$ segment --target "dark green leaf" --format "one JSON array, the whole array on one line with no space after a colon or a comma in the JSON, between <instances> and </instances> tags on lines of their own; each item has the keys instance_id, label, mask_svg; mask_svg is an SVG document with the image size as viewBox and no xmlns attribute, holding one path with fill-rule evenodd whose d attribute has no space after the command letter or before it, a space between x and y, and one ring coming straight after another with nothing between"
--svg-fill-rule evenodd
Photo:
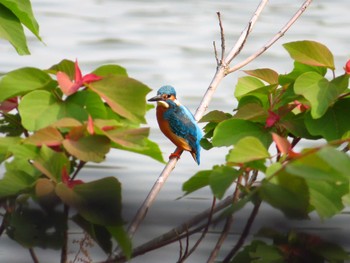
<instances>
[{"instance_id":1,"label":"dark green leaf","mask_svg":"<svg viewBox=\"0 0 350 263\"><path fill-rule=\"evenodd\" d=\"M209 185L209 178L212 172L212 170L206 170L198 172L197 173L185 182L183 183L182 190L186 192L186 195L198 190L204 187Z\"/></svg>"},{"instance_id":2,"label":"dark green leaf","mask_svg":"<svg viewBox=\"0 0 350 263\"><path fill-rule=\"evenodd\" d=\"M310 113L306 113L305 120L305 124L308 130L312 135L316 136L320 136L324 137L328 141L339 139L341 139L344 134L350 130L349 114L350 104L350 98L346 98L338 101L331 107L327 111L321 118L317 119L313 119Z\"/></svg>"},{"instance_id":3,"label":"dark green leaf","mask_svg":"<svg viewBox=\"0 0 350 263\"><path fill-rule=\"evenodd\" d=\"M90 182L76 185L72 190L62 183L58 183L56 187L56 193L61 198L64 203L77 209L78 213L88 221L94 224L105 226L118 226L122 224L121 205L121 186L118 180L114 177L108 177Z\"/></svg>"},{"instance_id":4,"label":"dark green leaf","mask_svg":"<svg viewBox=\"0 0 350 263\"><path fill-rule=\"evenodd\" d=\"M128 260L129 259L131 258L132 250L132 243L129 237L127 232L124 230L123 226L108 226L107 228L114 238L118 243L120 247Z\"/></svg>"},{"instance_id":5,"label":"dark green leaf","mask_svg":"<svg viewBox=\"0 0 350 263\"><path fill-rule=\"evenodd\" d=\"M228 113L222 112L224 111L213 110L202 117L199 122L220 122L230 118L230 117L233 116Z\"/></svg>"},{"instance_id":6,"label":"dark green leaf","mask_svg":"<svg viewBox=\"0 0 350 263\"><path fill-rule=\"evenodd\" d=\"M266 119L268 115L267 111L262 107L260 103L248 103L241 106L240 106L237 112L234 116L233 118L238 119L248 120L253 121L265 123Z\"/></svg>"},{"instance_id":7,"label":"dark green leaf","mask_svg":"<svg viewBox=\"0 0 350 263\"><path fill-rule=\"evenodd\" d=\"M280 85L284 85L292 83L301 75L307 72L315 72L321 75L321 76L325 76L327 72L327 68L324 67L314 66L303 64L296 61L294 62L294 66L293 71L287 74L283 74L279 75L279 83Z\"/></svg>"},{"instance_id":8,"label":"dark green leaf","mask_svg":"<svg viewBox=\"0 0 350 263\"><path fill-rule=\"evenodd\" d=\"M75 66L74 62L70 60L65 59L54 65L50 67L47 71L48 72L52 74L57 74L58 71L64 72L73 80L75 77Z\"/></svg>"}]
</instances>

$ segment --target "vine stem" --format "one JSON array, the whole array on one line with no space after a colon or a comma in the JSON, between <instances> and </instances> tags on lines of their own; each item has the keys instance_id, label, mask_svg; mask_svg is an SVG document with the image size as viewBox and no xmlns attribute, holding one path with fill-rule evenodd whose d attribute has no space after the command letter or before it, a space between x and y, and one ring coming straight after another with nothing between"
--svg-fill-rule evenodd
<instances>
[{"instance_id":1,"label":"vine stem","mask_svg":"<svg viewBox=\"0 0 350 263\"><path fill-rule=\"evenodd\" d=\"M239 54L243 47L258 18L269 0L262 0L248 24L241 34L235 45L223 61L218 66L215 74L206 92L203 97L201 102L194 116L197 121L202 117L207 109L212 98L219 84L225 76L243 67L263 53L283 35L305 10L312 1L313 0L306 0L302 6L287 24L282 28L280 32L273 37L265 46L256 52L247 59L231 68L228 67L232 60ZM167 179L176 165L178 159L172 157L168 162L161 173L141 206L129 226L128 231L129 237L132 238L146 215L149 208L150 208ZM221 32L223 39L223 29ZM223 53L226 50L222 50Z\"/></svg>"}]
</instances>

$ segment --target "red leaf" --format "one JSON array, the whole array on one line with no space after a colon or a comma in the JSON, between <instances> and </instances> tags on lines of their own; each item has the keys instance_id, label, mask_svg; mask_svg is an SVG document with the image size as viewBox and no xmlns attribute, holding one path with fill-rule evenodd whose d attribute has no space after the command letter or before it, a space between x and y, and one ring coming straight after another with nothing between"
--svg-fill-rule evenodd
<instances>
[{"instance_id":1,"label":"red leaf","mask_svg":"<svg viewBox=\"0 0 350 263\"><path fill-rule=\"evenodd\" d=\"M266 121L265 128L269 128L273 126L274 124L280 120L280 116L274 112L270 110L268 110L268 117Z\"/></svg>"},{"instance_id":2,"label":"red leaf","mask_svg":"<svg viewBox=\"0 0 350 263\"><path fill-rule=\"evenodd\" d=\"M278 135L279 134L273 133L272 132L272 137L274 142L275 142L278 149L282 154L288 154L288 153L291 149L291 145L287 139Z\"/></svg>"},{"instance_id":3,"label":"red leaf","mask_svg":"<svg viewBox=\"0 0 350 263\"><path fill-rule=\"evenodd\" d=\"M81 84L72 82L67 74L63 72L59 71L56 75L58 83L63 93L67 96L68 96L75 93L80 87L80 85Z\"/></svg>"},{"instance_id":4,"label":"red leaf","mask_svg":"<svg viewBox=\"0 0 350 263\"><path fill-rule=\"evenodd\" d=\"M66 185L67 187L71 189L75 187L77 185L84 183L82 180L71 180L68 174L66 167L63 167L62 174L62 183Z\"/></svg>"},{"instance_id":5,"label":"red leaf","mask_svg":"<svg viewBox=\"0 0 350 263\"><path fill-rule=\"evenodd\" d=\"M81 71L78 64L78 60L76 60L75 63L75 83L82 83L82 79L83 79Z\"/></svg>"},{"instance_id":6,"label":"red leaf","mask_svg":"<svg viewBox=\"0 0 350 263\"><path fill-rule=\"evenodd\" d=\"M10 98L0 103L0 110L6 113L16 108L17 108L18 104L18 97L12 97L14 98Z\"/></svg>"},{"instance_id":7,"label":"red leaf","mask_svg":"<svg viewBox=\"0 0 350 263\"><path fill-rule=\"evenodd\" d=\"M349 59L346 64L344 68L344 69L346 73L346 74L350 74L350 59Z\"/></svg>"},{"instance_id":8,"label":"red leaf","mask_svg":"<svg viewBox=\"0 0 350 263\"><path fill-rule=\"evenodd\" d=\"M82 79L82 83L89 83L100 80L103 78L99 76L92 73L85 75Z\"/></svg>"}]
</instances>

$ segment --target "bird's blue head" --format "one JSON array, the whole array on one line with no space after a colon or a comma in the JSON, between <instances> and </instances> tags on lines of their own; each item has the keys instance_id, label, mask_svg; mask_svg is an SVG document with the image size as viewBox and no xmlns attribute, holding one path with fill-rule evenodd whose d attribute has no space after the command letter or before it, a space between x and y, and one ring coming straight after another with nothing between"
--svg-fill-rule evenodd
<instances>
[{"instance_id":1,"label":"bird's blue head","mask_svg":"<svg viewBox=\"0 0 350 263\"><path fill-rule=\"evenodd\" d=\"M157 92L157 95L162 95L164 94L169 95L173 95L176 99L176 92L174 88L175 87L173 87L169 85L164 85L166 86L162 86Z\"/></svg>"},{"instance_id":2,"label":"bird's blue head","mask_svg":"<svg viewBox=\"0 0 350 263\"><path fill-rule=\"evenodd\" d=\"M176 99L176 93L175 88L169 85L164 85L166 86L162 86L157 92L157 96L151 98L147 101L156 101L158 104L158 106L162 106L166 108L170 107L168 106L170 105L166 102L169 101L167 100L174 101L177 105L178 103Z\"/></svg>"}]
</instances>

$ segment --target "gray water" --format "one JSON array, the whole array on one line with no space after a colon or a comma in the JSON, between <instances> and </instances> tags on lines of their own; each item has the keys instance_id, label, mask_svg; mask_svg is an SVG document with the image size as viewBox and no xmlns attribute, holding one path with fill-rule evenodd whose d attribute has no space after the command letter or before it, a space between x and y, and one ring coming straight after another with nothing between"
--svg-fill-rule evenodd
<instances>
[{"instance_id":1,"label":"gray water","mask_svg":"<svg viewBox=\"0 0 350 263\"><path fill-rule=\"evenodd\" d=\"M216 65L212 43L215 39L219 47L220 37L216 12L221 11L227 41L226 45L228 50L233 45L260 1L216 0L162 0L32 0L33 8L40 26L40 31L45 44L39 42L29 34L29 45L32 55L20 58L6 42L0 41L0 51L1 57L0 72L6 72L24 66L47 68L65 58L73 60L78 59L83 72L87 73L100 65L108 63L118 64L126 68L130 76L143 82L155 90L162 85L170 84L176 87L180 101L194 112L198 105L215 72ZM318 41L329 47L334 54L338 74L350 56L350 0L315 0L305 13L278 43L245 68L270 67L281 73L288 72L292 67L292 63L281 44L285 42L307 39ZM135 245L140 244L168 230L184 220L207 208L211 202L208 188L187 197L176 201L182 195L181 186L183 182L199 170L209 169L215 164L225 163L226 148L202 152L202 162L199 168L188 153L184 153L176 168L168 180L135 237ZM102 165L90 166L83 170L80 176L83 180L87 181L106 176L115 176L122 182L123 188L124 219L130 220L146 196L164 166L148 157L126 152L112 151ZM283 215L265 205L257 218L253 231L265 225L273 225L283 229L291 225L296 228L309 231L334 240L342 240L342 244L349 247L349 217L346 213L322 222L315 216L314 221L296 222L286 222ZM264 44L282 27L298 8L302 1L292 0L271 0L259 20L251 36L237 61L244 59ZM233 90L238 77L244 75L241 71L227 77L221 84L210 105L209 110L217 109L231 112L235 105ZM28 252L3 235L0 239L0 262L31 262ZM135 259L130 262L176 262L178 255L178 243ZM151 139L160 145L165 158L174 150L174 146L160 133L157 127L154 109L147 113L148 124L151 128ZM205 262L208 256L210 246L215 242L216 234L211 234L208 241L200 246L197 252L186 262ZM240 232L246 220L249 209L236 214L231 241ZM40 262L59 262L59 253L37 249ZM91 256L95 261L104 259L104 254L95 247ZM71 260L77 248L74 244L70 244ZM154 90L149 96L155 95ZM72 240L75 234L71 233Z\"/></svg>"}]
</instances>

